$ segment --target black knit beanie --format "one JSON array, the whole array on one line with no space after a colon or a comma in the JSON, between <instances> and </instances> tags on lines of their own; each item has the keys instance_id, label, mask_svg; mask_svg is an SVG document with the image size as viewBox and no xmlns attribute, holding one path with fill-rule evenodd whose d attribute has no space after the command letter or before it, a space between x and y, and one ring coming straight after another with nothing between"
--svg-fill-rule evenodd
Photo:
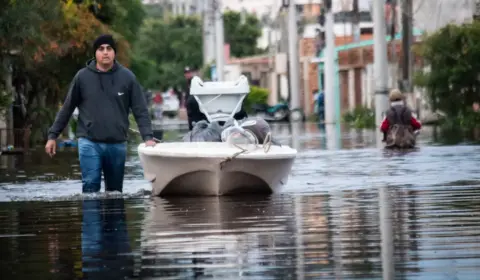
<instances>
[{"instance_id":1,"label":"black knit beanie","mask_svg":"<svg viewBox=\"0 0 480 280\"><path fill-rule=\"evenodd\" d=\"M101 36L97 37L93 44L94 53L101 45L106 44L107 44L111 46L115 52L117 51L116 46L115 40L114 40L112 35L108 34L103 34L105 35L99 35Z\"/></svg>"}]
</instances>

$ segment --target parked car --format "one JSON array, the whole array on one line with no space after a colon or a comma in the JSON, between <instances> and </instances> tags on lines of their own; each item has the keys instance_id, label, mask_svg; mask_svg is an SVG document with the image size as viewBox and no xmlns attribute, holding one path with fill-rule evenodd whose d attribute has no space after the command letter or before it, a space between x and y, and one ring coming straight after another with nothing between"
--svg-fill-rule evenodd
<instances>
[{"instance_id":1,"label":"parked car","mask_svg":"<svg viewBox=\"0 0 480 280\"><path fill-rule=\"evenodd\" d=\"M177 96L174 92L173 89L162 94L163 100L162 107L163 115L165 115L171 118L176 117L180 108L180 101L179 101Z\"/></svg>"}]
</instances>

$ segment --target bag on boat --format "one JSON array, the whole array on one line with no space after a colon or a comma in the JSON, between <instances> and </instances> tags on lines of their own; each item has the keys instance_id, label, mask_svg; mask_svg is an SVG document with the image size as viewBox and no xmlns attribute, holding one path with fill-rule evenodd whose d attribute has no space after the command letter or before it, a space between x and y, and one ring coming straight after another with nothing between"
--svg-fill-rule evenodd
<instances>
[{"instance_id":1,"label":"bag on boat","mask_svg":"<svg viewBox=\"0 0 480 280\"><path fill-rule=\"evenodd\" d=\"M230 146L234 146L242 148L248 150L253 150L256 146L258 142L255 136L251 132L247 131L240 126L236 120L232 122L224 125L224 129L221 134L221 139L223 142L227 142Z\"/></svg>"},{"instance_id":2,"label":"bag on boat","mask_svg":"<svg viewBox=\"0 0 480 280\"><path fill-rule=\"evenodd\" d=\"M271 139L271 129L268 123L263 118L255 117L250 117L245 119L240 123L240 127L254 135L257 140L258 144L264 144L265 140L269 141L272 139L268 140L267 138L269 134Z\"/></svg>"},{"instance_id":3,"label":"bag on boat","mask_svg":"<svg viewBox=\"0 0 480 280\"><path fill-rule=\"evenodd\" d=\"M208 121L202 120L195 124L192 130L186 134L183 138L183 142L222 142L221 135L223 129L221 125L216 122L208 123Z\"/></svg>"},{"instance_id":4,"label":"bag on boat","mask_svg":"<svg viewBox=\"0 0 480 280\"><path fill-rule=\"evenodd\" d=\"M386 143L386 148L414 148L416 140L413 132L410 126L407 125L395 124L389 131L387 134Z\"/></svg>"}]
</instances>

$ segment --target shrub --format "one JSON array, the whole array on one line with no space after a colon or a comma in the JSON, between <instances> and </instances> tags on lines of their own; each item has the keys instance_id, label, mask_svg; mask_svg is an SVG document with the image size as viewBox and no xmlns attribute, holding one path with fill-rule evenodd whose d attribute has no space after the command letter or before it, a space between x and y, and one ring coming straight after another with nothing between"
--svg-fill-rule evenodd
<instances>
[{"instance_id":1,"label":"shrub","mask_svg":"<svg viewBox=\"0 0 480 280\"><path fill-rule=\"evenodd\" d=\"M374 110L362 106L358 106L353 110L348 112L343 115L343 121L349 125L350 125L356 128L374 128L375 126L375 114Z\"/></svg>"},{"instance_id":2,"label":"shrub","mask_svg":"<svg viewBox=\"0 0 480 280\"><path fill-rule=\"evenodd\" d=\"M252 105L257 104L266 104L268 99L269 92L268 89L255 86L251 86L250 88L250 92L244 102L244 108L247 112L251 112L252 108Z\"/></svg>"}]
</instances>

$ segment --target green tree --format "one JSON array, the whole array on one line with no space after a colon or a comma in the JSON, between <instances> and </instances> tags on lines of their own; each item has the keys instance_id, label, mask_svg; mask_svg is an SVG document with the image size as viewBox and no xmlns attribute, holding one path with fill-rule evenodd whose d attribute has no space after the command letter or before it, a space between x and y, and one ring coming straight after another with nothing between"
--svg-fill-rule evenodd
<instances>
[{"instance_id":1,"label":"green tree","mask_svg":"<svg viewBox=\"0 0 480 280\"><path fill-rule=\"evenodd\" d=\"M257 48L257 40L262 36L261 24L260 20L253 14L245 14L243 21L242 18L242 14L234 11L228 11L223 14L224 23L225 39L226 43L230 44L231 55L235 57L244 57L262 53L264 50Z\"/></svg>"},{"instance_id":2,"label":"green tree","mask_svg":"<svg viewBox=\"0 0 480 280\"><path fill-rule=\"evenodd\" d=\"M140 0L96 0L90 7L91 10L100 21L110 26L115 31L122 34L126 38L128 42L132 43L136 39L136 35L146 15L144 8L144 6Z\"/></svg>"},{"instance_id":3,"label":"green tree","mask_svg":"<svg viewBox=\"0 0 480 280\"><path fill-rule=\"evenodd\" d=\"M201 23L199 18L195 17L177 17L167 21L152 19L146 20L140 32L139 39L135 46L135 53L132 64L132 69L137 75L140 81L145 87L158 89L162 89L168 86L180 87L184 87L183 68L187 65L194 67L201 67L203 56Z\"/></svg>"},{"instance_id":4,"label":"green tree","mask_svg":"<svg viewBox=\"0 0 480 280\"><path fill-rule=\"evenodd\" d=\"M29 124L42 133L50 126L58 109L58 105L63 101L69 84L75 72L85 65L86 60L94 56L91 43L98 34L108 32L108 27L99 22L89 10L86 5L76 5L71 2L63 3L59 2L58 14L53 23L49 20L41 24L40 32L45 43L37 46L36 50L32 52L23 52L16 59L14 76L16 81L15 85L17 94L22 94L25 99L22 105L25 109L22 113L16 112L15 117L15 127L22 128ZM119 37L120 50L118 55L122 60L127 57L124 52L126 41Z\"/></svg>"},{"instance_id":5,"label":"green tree","mask_svg":"<svg viewBox=\"0 0 480 280\"><path fill-rule=\"evenodd\" d=\"M437 109L446 113L449 117L454 118L465 116L470 113L472 104L480 100L480 77L478 73L480 72L480 22L476 22L460 25L448 25L434 33L424 38L423 42L416 50L430 67L430 71L417 73L416 78L416 84L424 87L428 90L430 104L434 110Z\"/></svg>"},{"instance_id":6,"label":"green tree","mask_svg":"<svg viewBox=\"0 0 480 280\"><path fill-rule=\"evenodd\" d=\"M3 116L12 101L12 87L9 83L10 71L14 69L15 62L20 60L24 63L30 61L39 50L48 43L42 33L42 28L44 23L53 21L60 13L60 9L59 2L47 0L25 0L21 1L7 0L0 0L0 30L0 115ZM28 21L24 20L28 18Z\"/></svg>"},{"instance_id":7,"label":"green tree","mask_svg":"<svg viewBox=\"0 0 480 280\"><path fill-rule=\"evenodd\" d=\"M202 32L202 24L200 18L181 16L167 19L157 18L147 18L139 32L139 37L134 47L134 53L132 63L132 68L143 85L148 88L163 89L169 86L185 89L185 82L183 76L183 68L187 65L201 69L203 57ZM240 13L228 11L224 15L225 42L230 44L232 55L236 57L242 57L262 53L256 46L257 40L261 35L260 21L253 15L247 14L243 22Z\"/></svg>"},{"instance_id":8,"label":"green tree","mask_svg":"<svg viewBox=\"0 0 480 280\"><path fill-rule=\"evenodd\" d=\"M110 1L90 0L0 0L0 4L3 8L0 12L0 96L0 111L10 106L13 97L17 103L14 109L14 127L22 128L29 124L38 131L43 131L50 125L59 105L63 100L70 82L75 72L85 65L86 60L93 57L92 43L95 37L102 33L113 33L117 39L119 47L117 57L121 63L128 65L130 58L130 48L126 37L134 40L143 19L143 7L140 0L131 1L123 0ZM9 82L10 76L13 82Z\"/></svg>"}]
</instances>

